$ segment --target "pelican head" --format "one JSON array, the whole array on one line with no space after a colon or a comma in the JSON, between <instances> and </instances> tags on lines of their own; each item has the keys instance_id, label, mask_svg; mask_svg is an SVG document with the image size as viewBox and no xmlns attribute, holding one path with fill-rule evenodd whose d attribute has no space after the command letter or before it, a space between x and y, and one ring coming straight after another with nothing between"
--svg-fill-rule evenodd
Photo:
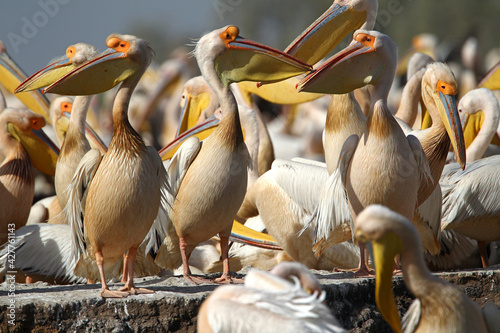
<instances>
[{"instance_id":1,"label":"pelican head","mask_svg":"<svg viewBox=\"0 0 500 333\"><path fill-rule=\"evenodd\" d=\"M194 52L200 68L205 77L209 76L210 67L214 67L223 85L227 87L230 83L243 81L270 82L280 81L285 79L311 70L311 66L281 51L272 48L249 40L239 35L239 29L235 26L225 26L227 27L215 30L203 36L198 42Z\"/></svg>"},{"instance_id":2,"label":"pelican head","mask_svg":"<svg viewBox=\"0 0 500 333\"><path fill-rule=\"evenodd\" d=\"M357 30L353 36L353 40L348 47L334 55L316 70L308 74L297 86L298 91L303 91L330 94L344 94L369 84L385 83L381 85L387 88L387 94L395 74L395 66L397 59L397 46L388 36L376 31Z\"/></svg>"},{"instance_id":3,"label":"pelican head","mask_svg":"<svg viewBox=\"0 0 500 333\"><path fill-rule=\"evenodd\" d=\"M50 114L52 122L55 126L54 127L58 139L61 144L64 140L69 124L69 119L73 104L73 98L68 96L59 96L52 101L50 107Z\"/></svg>"},{"instance_id":4,"label":"pelican head","mask_svg":"<svg viewBox=\"0 0 500 333\"><path fill-rule=\"evenodd\" d=\"M78 67L87 61L95 57L98 53L97 49L91 45L83 43L78 43L68 47L66 51L66 55L34 74L25 80L15 89L15 93L34 90L45 87L53 83L61 77Z\"/></svg>"},{"instance_id":5,"label":"pelican head","mask_svg":"<svg viewBox=\"0 0 500 333\"><path fill-rule=\"evenodd\" d=\"M414 226L404 217L381 205L371 205L365 209L358 215L355 226L355 237L359 240L366 242L371 242L372 246L376 273L376 286L375 295L377 305L382 315L392 328L394 332L402 332L400 317L396 305L392 289L392 274L394 266L394 257L402 251L403 235L410 234L417 239L419 236ZM421 248L414 249L416 253L422 253L422 248L419 242L415 242L416 246Z\"/></svg>"},{"instance_id":6,"label":"pelican head","mask_svg":"<svg viewBox=\"0 0 500 333\"><path fill-rule=\"evenodd\" d=\"M61 77L43 90L44 94L48 92L63 95L92 95L107 91L123 81L133 79L138 81L153 59L154 53L147 41L131 35L126 35L112 34L106 39L107 50L79 66Z\"/></svg>"},{"instance_id":7,"label":"pelican head","mask_svg":"<svg viewBox=\"0 0 500 333\"><path fill-rule=\"evenodd\" d=\"M19 141L28 154L34 167L45 174L53 176L55 173L55 168L59 150L55 144L51 141L43 131L42 127L46 125L44 117L31 111L19 109L5 108L0 114L1 121L7 125L7 129L10 134L15 140Z\"/></svg>"},{"instance_id":8,"label":"pelican head","mask_svg":"<svg viewBox=\"0 0 500 333\"><path fill-rule=\"evenodd\" d=\"M309 64L313 65L330 53L350 32L359 29L372 29L375 23L377 13L378 3L376 0L335 0L331 7L316 20L287 47L285 52Z\"/></svg>"},{"instance_id":9,"label":"pelican head","mask_svg":"<svg viewBox=\"0 0 500 333\"><path fill-rule=\"evenodd\" d=\"M479 88L471 91L461 98L458 104L458 111L461 118L462 127L464 134L466 148L468 148L480 130L485 120L485 114L481 107L485 105L490 105L495 112L491 112L491 116L494 122L497 124L500 113L500 107L497 99L490 89L486 88Z\"/></svg>"},{"instance_id":10,"label":"pelican head","mask_svg":"<svg viewBox=\"0 0 500 333\"><path fill-rule=\"evenodd\" d=\"M442 63L432 63L427 66L427 70L422 79L422 93L424 102L429 106L434 104L436 108L428 107L430 112L438 112L449 136L454 150L456 154L457 160L464 169L466 161L465 148L465 142L456 103L456 97L458 90L456 79L448 66Z\"/></svg>"}]
</instances>

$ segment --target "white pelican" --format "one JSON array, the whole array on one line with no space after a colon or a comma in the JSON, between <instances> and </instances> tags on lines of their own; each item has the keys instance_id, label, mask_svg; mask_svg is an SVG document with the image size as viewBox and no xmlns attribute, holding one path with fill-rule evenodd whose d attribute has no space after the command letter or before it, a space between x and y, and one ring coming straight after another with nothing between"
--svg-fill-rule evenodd
<instances>
[{"instance_id":1,"label":"white pelican","mask_svg":"<svg viewBox=\"0 0 500 333\"><path fill-rule=\"evenodd\" d=\"M134 36L113 34L106 39L108 50L77 68L43 90L44 92L68 95L91 95L107 90L121 82L113 106L113 121L114 131L108 151L103 157L97 149L90 150L82 159L69 188L70 196L66 210L75 238L77 256L81 255L80 260L75 269L76 274L94 260L97 264L102 285L101 297L121 297L130 294L152 292L135 286L133 280L134 262L136 251L146 235L158 213L160 205L161 193L169 191L167 176L157 152L154 148L146 146L141 138L133 129L128 120L128 106L133 90L153 58L153 52L147 42ZM127 251L128 272L126 285L118 291L109 291L104 274L104 265L114 264ZM84 222L80 219L84 210Z\"/></svg>"},{"instance_id":2,"label":"white pelican","mask_svg":"<svg viewBox=\"0 0 500 333\"><path fill-rule=\"evenodd\" d=\"M379 205L374 205L368 207L358 215L355 225L355 237L363 241L372 243L376 268L376 287L375 294L377 305L382 315L389 324L394 332L430 332L488 332L487 321L496 319L499 315L498 309L492 318L485 318L478 306L454 286L432 275L428 269L422 255L423 251L417 231L407 218ZM413 295L417 298L413 303L403 319L403 328L401 323L392 291L392 274L394 266L394 257L400 253L405 284Z\"/></svg>"},{"instance_id":3,"label":"white pelican","mask_svg":"<svg viewBox=\"0 0 500 333\"><path fill-rule=\"evenodd\" d=\"M500 153L500 147L497 145L490 144L497 132L500 119L500 107L498 101L493 93L488 88L478 88L470 91L460 99L458 106L462 119L465 143L466 147L466 154L467 162L471 162L479 159Z\"/></svg>"},{"instance_id":4,"label":"white pelican","mask_svg":"<svg viewBox=\"0 0 500 333\"><path fill-rule=\"evenodd\" d=\"M247 274L244 286L220 286L204 301L199 311L197 329L199 333L224 332L345 332L326 305L322 303L326 295L316 278L303 265L296 263L280 263L269 272L253 269Z\"/></svg>"},{"instance_id":5,"label":"white pelican","mask_svg":"<svg viewBox=\"0 0 500 333\"><path fill-rule=\"evenodd\" d=\"M193 282L203 280L192 277L188 264L189 255L198 244L219 233L221 243L221 251L224 262L223 275L215 281L223 282L231 280L227 255L228 251L228 242L233 220L245 194L247 183L246 169L249 161L248 151L244 143L236 101L228 86L230 83L245 80L260 81L264 80L275 81L283 79L308 71L311 67L282 52L240 37L238 27L228 26L204 35L197 44L195 54L202 74L220 102L223 117L217 129L201 144L196 140L186 141L178 152L179 158L178 171L170 173L173 178L175 201L172 206L171 217L176 234L170 233L165 240L167 244L162 248L169 249L159 253L156 260L162 267L173 268L179 267L179 255L182 260L184 277Z\"/></svg>"},{"instance_id":6,"label":"white pelican","mask_svg":"<svg viewBox=\"0 0 500 333\"><path fill-rule=\"evenodd\" d=\"M423 151L419 141L413 136L406 137L387 107L387 96L395 74L397 55L397 48L390 38L376 31L357 30L354 34L354 40L349 47L335 55L318 69L304 78L298 86L299 90L327 93L345 93L368 84L373 84L372 104L364 132L360 139L356 134L348 138L342 149L339 168L347 193L350 208L353 219L369 204L378 203L387 205L411 219L417 206L417 193L421 182L426 181L428 166L423 156ZM360 273L366 273L366 264L362 255ZM328 230L329 226L318 226L317 229Z\"/></svg>"},{"instance_id":7,"label":"white pelican","mask_svg":"<svg viewBox=\"0 0 500 333\"><path fill-rule=\"evenodd\" d=\"M3 158L0 167L0 219L1 223L0 238L0 244L7 242L9 234L13 234L14 230L20 228L26 224L34 196L34 187L35 169L49 175L54 175L57 156L59 151L55 144L49 139L41 129L45 124L44 117L27 110L5 108L0 111L0 154Z\"/></svg>"}]
</instances>

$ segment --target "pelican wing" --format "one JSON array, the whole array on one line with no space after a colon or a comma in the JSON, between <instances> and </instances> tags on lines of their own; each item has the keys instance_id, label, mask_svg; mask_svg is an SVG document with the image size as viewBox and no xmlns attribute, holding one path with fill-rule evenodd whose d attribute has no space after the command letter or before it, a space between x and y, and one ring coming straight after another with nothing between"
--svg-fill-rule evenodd
<instances>
[{"instance_id":1,"label":"pelican wing","mask_svg":"<svg viewBox=\"0 0 500 333\"><path fill-rule=\"evenodd\" d=\"M0 249L0 276L3 276L8 270L7 259L9 253L15 253L15 268L29 274L38 274L60 280L66 283L83 283L87 280L77 276L73 273L77 260L72 254L72 250L71 226L63 224L57 224L39 223L25 226L15 231L15 241L13 244L5 243Z\"/></svg>"},{"instance_id":2,"label":"pelican wing","mask_svg":"<svg viewBox=\"0 0 500 333\"><path fill-rule=\"evenodd\" d=\"M194 136L187 139L186 140L177 151L170 161L167 168L174 197L176 195L179 189L183 179L188 169L198 154L202 146L202 144L197 137ZM171 203L173 206L173 201Z\"/></svg>"},{"instance_id":3,"label":"pelican wing","mask_svg":"<svg viewBox=\"0 0 500 333\"><path fill-rule=\"evenodd\" d=\"M73 236L73 252L77 259L85 252L85 235L83 219L83 215L85 208L85 204L88 186L89 186L99 166L102 159L101 152L96 148L86 153L80 162L73 178L67 189L69 192L69 197L68 202L64 210L64 212L68 218L68 222L71 227Z\"/></svg>"},{"instance_id":4,"label":"pelican wing","mask_svg":"<svg viewBox=\"0 0 500 333\"><path fill-rule=\"evenodd\" d=\"M402 320L403 332L408 333L410 333L415 332L418 325L420 321L421 315L421 303L419 299L415 299L406 313Z\"/></svg>"},{"instance_id":5,"label":"pelican wing","mask_svg":"<svg viewBox=\"0 0 500 333\"><path fill-rule=\"evenodd\" d=\"M458 164L454 164L446 165L440 180L443 197L443 213L441 223L441 230L450 229L461 223L466 223L466 221L488 216L497 216L500 212L500 205L498 205L498 190L500 187L500 176L499 174L500 156L493 156L488 158L484 158L467 164L467 168L463 171Z\"/></svg>"},{"instance_id":6,"label":"pelican wing","mask_svg":"<svg viewBox=\"0 0 500 333\"><path fill-rule=\"evenodd\" d=\"M336 244L352 239L352 219L349 208L345 188L345 181L348 167L360 138L356 135L351 135L344 143L341 151L337 167L333 173L329 176L327 181L321 191L320 198L317 206L310 221L303 231L310 225L314 225L315 243L313 249L318 256L330 246Z\"/></svg>"}]
</instances>

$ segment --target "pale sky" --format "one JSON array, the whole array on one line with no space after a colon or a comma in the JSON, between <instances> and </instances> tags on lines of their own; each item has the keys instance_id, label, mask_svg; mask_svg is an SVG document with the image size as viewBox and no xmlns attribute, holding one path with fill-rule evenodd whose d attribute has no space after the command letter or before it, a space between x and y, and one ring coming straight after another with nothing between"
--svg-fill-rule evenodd
<instances>
[{"instance_id":1,"label":"pale sky","mask_svg":"<svg viewBox=\"0 0 500 333\"><path fill-rule=\"evenodd\" d=\"M191 38L199 38L203 33L229 24L231 11L245 9L242 0L135 0L122 0L118 1L100 0L32 0L28 1L4 0L0 3L0 39L5 45L9 54L28 75L43 67L54 58L64 55L67 46L79 42L91 43L101 51L105 49L105 38L112 33L134 33L133 28L139 26L161 33L164 38L171 36L188 44ZM235 5L231 7L215 7L219 3Z\"/></svg>"}]
</instances>

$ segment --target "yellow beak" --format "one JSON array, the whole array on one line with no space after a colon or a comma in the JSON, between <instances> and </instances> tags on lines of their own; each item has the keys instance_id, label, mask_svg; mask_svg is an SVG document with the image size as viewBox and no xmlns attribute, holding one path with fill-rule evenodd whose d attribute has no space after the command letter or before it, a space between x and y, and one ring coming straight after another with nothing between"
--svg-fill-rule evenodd
<instances>
[{"instance_id":1,"label":"yellow beak","mask_svg":"<svg viewBox=\"0 0 500 333\"><path fill-rule=\"evenodd\" d=\"M281 246L279 245L273 237L267 234L262 233L247 227L237 221L233 221L233 225L230 238L235 241L238 242L264 248L276 250L282 250Z\"/></svg>"},{"instance_id":2,"label":"yellow beak","mask_svg":"<svg viewBox=\"0 0 500 333\"><path fill-rule=\"evenodd\" d=\"M21 82L26 79L26 75L9 56L6 51L4 45L0 43L0 82L10 93L14 94L14 92ZM27 108L36 113L42 115L47 123L50 123L50 118L49 114L50 102L40 91L36 90L35 91L18 94L16 96Z\"/></svg>"},{"instance_id":3,"label":"yellow beak","mask_svg":"<svg viewBox=\"0 0 500 333\"><path fill-rule=\"evenodd\" d=\"M12 123L8 123L8 130L14 138L16 138L23 146L29 155L34 167L41 172L50 176L54 176L59 150L55 144L47 136L42 129L32 129L31 133L28 134L19 130L19 128Z\"/></svg>"},{"instance_id":4,"label":"yellow beak","mask_svg":"<svg viewBox=\"0 0 500 333\"><path fill-rule=\"evenodd\" d=\"M367 16L367 11L355 11L350 4L342 5L334 3L331 7L316 20L285 49L285 52L306 63L314 65L326 56L351 32L360 28L366 20Z\"/></svg>"}]
</instances>

